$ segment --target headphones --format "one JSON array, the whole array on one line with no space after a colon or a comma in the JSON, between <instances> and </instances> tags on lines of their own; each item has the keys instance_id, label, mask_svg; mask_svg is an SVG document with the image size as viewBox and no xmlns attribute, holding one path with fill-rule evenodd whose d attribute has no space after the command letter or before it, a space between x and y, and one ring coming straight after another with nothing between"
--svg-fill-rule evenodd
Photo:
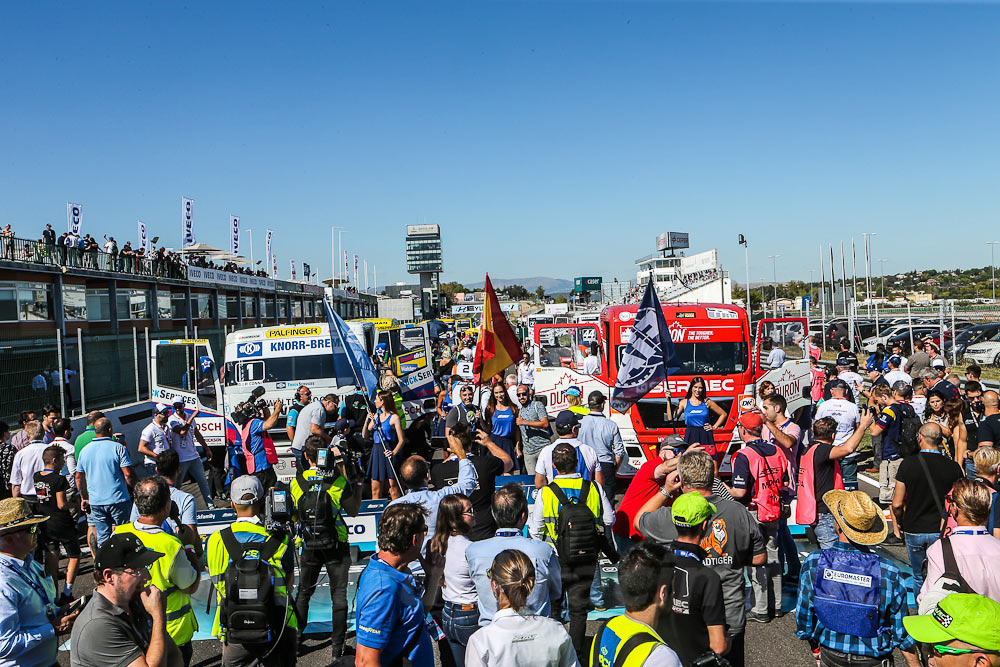
<instances>
[{"instance_id":1,"label":"headphones","mask_svg":"<svg viewBox=\"0 0 1000 667\"><path fill-rule=\"evenodd\" d=\"M302 389L305 387L299 387L296 391L295 396L296 400L298 400L301 404L302 400L301 395Z\"/></svg>"}]
</instances>

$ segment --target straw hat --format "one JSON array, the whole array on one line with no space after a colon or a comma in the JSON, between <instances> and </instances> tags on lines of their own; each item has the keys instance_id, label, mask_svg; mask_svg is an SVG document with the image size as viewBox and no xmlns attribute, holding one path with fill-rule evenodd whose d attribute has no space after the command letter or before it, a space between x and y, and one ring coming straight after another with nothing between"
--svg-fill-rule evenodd
<instances>
[{"instance_id":1,"label":"straw hat","mask_svg":"<svg viewBox=\"0 0 1000 667\"><path fill-rule=\"evenodd\" d=\"M42 523L49 517L33 515L27 501L23 498L8 498L0 501L0 535L18 531L29 526Z\"/></svg>"},{"instance_id":2,"label":"straw hat","mask_svg":"<svg viewBox=\"0 0 1000 667\"><path fill-rule=\"evenodd\" d=\"M861 491L835 490L823 494L823 501L830 510L834 518L850 541L862 545L874 545L882 543L887 535L887 525L880 509L868 494Z\"/></svg>"}]
</instances>

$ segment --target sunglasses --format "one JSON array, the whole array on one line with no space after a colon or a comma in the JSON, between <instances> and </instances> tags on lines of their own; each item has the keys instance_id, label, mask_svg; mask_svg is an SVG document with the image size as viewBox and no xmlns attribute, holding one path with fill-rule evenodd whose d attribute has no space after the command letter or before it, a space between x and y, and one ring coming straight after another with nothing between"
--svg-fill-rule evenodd
<instances>
[{"instance_id":1,"label":"sunglasses","mask_svg":"<svg viewBox=\"0 0 1000 667\"><path fill-rule=\"evenodd\" d=\"M996 651L990 651L976 648L972 649L954 647L938 644L933 644L931 648L934 653L939 656L948 655L962 655L974 653L995 654L999 653Z\"/></svg>"},{"instance_id":2,"label":"sunglasses","mask_svg":"<svg viewBox=\"0 0 1000 667\"><path fill-rule=\"evenodd\" d=\"M531 395L527 392L518 392L517 391L516 396L520 397L524 396L528 396Z\"/></svg>"},{"instance_id":3,"label":"sunglasses","mask_svg":"<svg viewBox=\"0 0 1000 667\"><path fill-rule=\"evenodd\" d=\"M463 511L462 514L465 515L470 516L474 515L474 512L470 509L471 510Z\"/></svg>"},{"instance_id":4,"label":"sunglasses","mask_svg":"<svg viewBox=\"0 0 1000 667\"><path fill-rule=\"evenodd\" d=\"M34 524L18 531L12 531L16 533L25 532L30 534L34 534L38 532L39 526L38 524Z\"/></svg>"}]
</instances>

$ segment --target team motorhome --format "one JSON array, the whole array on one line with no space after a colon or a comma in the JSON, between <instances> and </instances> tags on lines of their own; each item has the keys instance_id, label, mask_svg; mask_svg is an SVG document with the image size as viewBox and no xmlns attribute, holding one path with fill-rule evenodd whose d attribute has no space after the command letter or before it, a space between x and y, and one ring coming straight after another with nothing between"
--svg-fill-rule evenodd
<instances>
[{"instance_id":1,"label":"team motorhome","mask_svg":"<svg viewBox=\"0 0 1000 667\"><path fill-rule=\"evenodd\" d=\"M355 391L354 379L338 382L335 372L328 325L324 323L244 329L228 334L221 369L217 364L208 339L152 340L152 401L168 403L183 399L189 408L200 410L195 422L210 446L225 446L227 429L236 429L229 416L236 405L248 399L255 387L265 387L264 399L269 403L281 398L285 409L294 401L297 389L301 384L310 387L314 401L329 393L346 395ZM347 323L369 355L380 341L385 342L390 365L399 381L408 422L434 411L434 392L429 339L425 327L377 331L374 323L353 321ZM295 473L285 456L281 456L277 468L279 478L289 478ZM286 441L283 418L271 433L276 442Z\"/></svg>"},{"instance_id":2,"label":"team motorhome","mask_svg":"<svg viewBox=\"0 0 1000 667\"><path fill-rule=\"evenodd\" d=\"M628 476L655 453L656 444L666 435L684 432L683 414L676 409L695 375L705 378L708 395L729 415L723 427L713 431L720 471L729 474L732 455L742 446L734 427L740 414L756 407L756 383L769 379L787 400L790 414L809 404L809 386L811 382L808 359L792 339L795 332L806 331L804 319L761 319L756 337L751 338L746 310L729 304L669 304L662 307L682 368L668 378L666 389L661 385L624 414L612 411L611 417L619 425L628 458L619 470L619 475ZM606 307L597 323L535 325L535 393L545 396L549 413L554 415L568 406L563 391L572 384L580 387L585 401L590 391L599 390L611 397L621 356L631 336L638 305ZM788 360L777 369L766 368L767 352L761 352L761 342L767 338L785 350ZM583 359L591 342L598 342L601 361L599 374L583 375ZM669 418L665 405L669 396L673 409Z\"/></svg>"}]
</instances>

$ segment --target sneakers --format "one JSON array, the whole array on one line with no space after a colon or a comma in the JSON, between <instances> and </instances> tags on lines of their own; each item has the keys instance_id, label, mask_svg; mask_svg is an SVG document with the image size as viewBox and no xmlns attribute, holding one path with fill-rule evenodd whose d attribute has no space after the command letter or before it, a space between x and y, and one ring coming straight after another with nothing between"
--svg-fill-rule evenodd
<instances>
[{"instance_id":1,"label":"sneakers","mask_svg":"<svg viewBox=\"0 0 1000 667\"><path fill-rule=\"evenodd\" d=\"M765 624L771 622L771 617L766 613L759 613L754 611L750 611L747 616L748 620L751 621Z\"/></svg>"},{"instance_id":2,"label":"sneakers","mask_svg":"<svg viewBox=\"0 0 1000 667\"><path fill-rule=\"evenodd\" d=\"M889 533L883 543L885 545L892 546L896 546L901 545L905 543L901 538L897 537L891 533Z\"/></svg>"}]
</instances>

